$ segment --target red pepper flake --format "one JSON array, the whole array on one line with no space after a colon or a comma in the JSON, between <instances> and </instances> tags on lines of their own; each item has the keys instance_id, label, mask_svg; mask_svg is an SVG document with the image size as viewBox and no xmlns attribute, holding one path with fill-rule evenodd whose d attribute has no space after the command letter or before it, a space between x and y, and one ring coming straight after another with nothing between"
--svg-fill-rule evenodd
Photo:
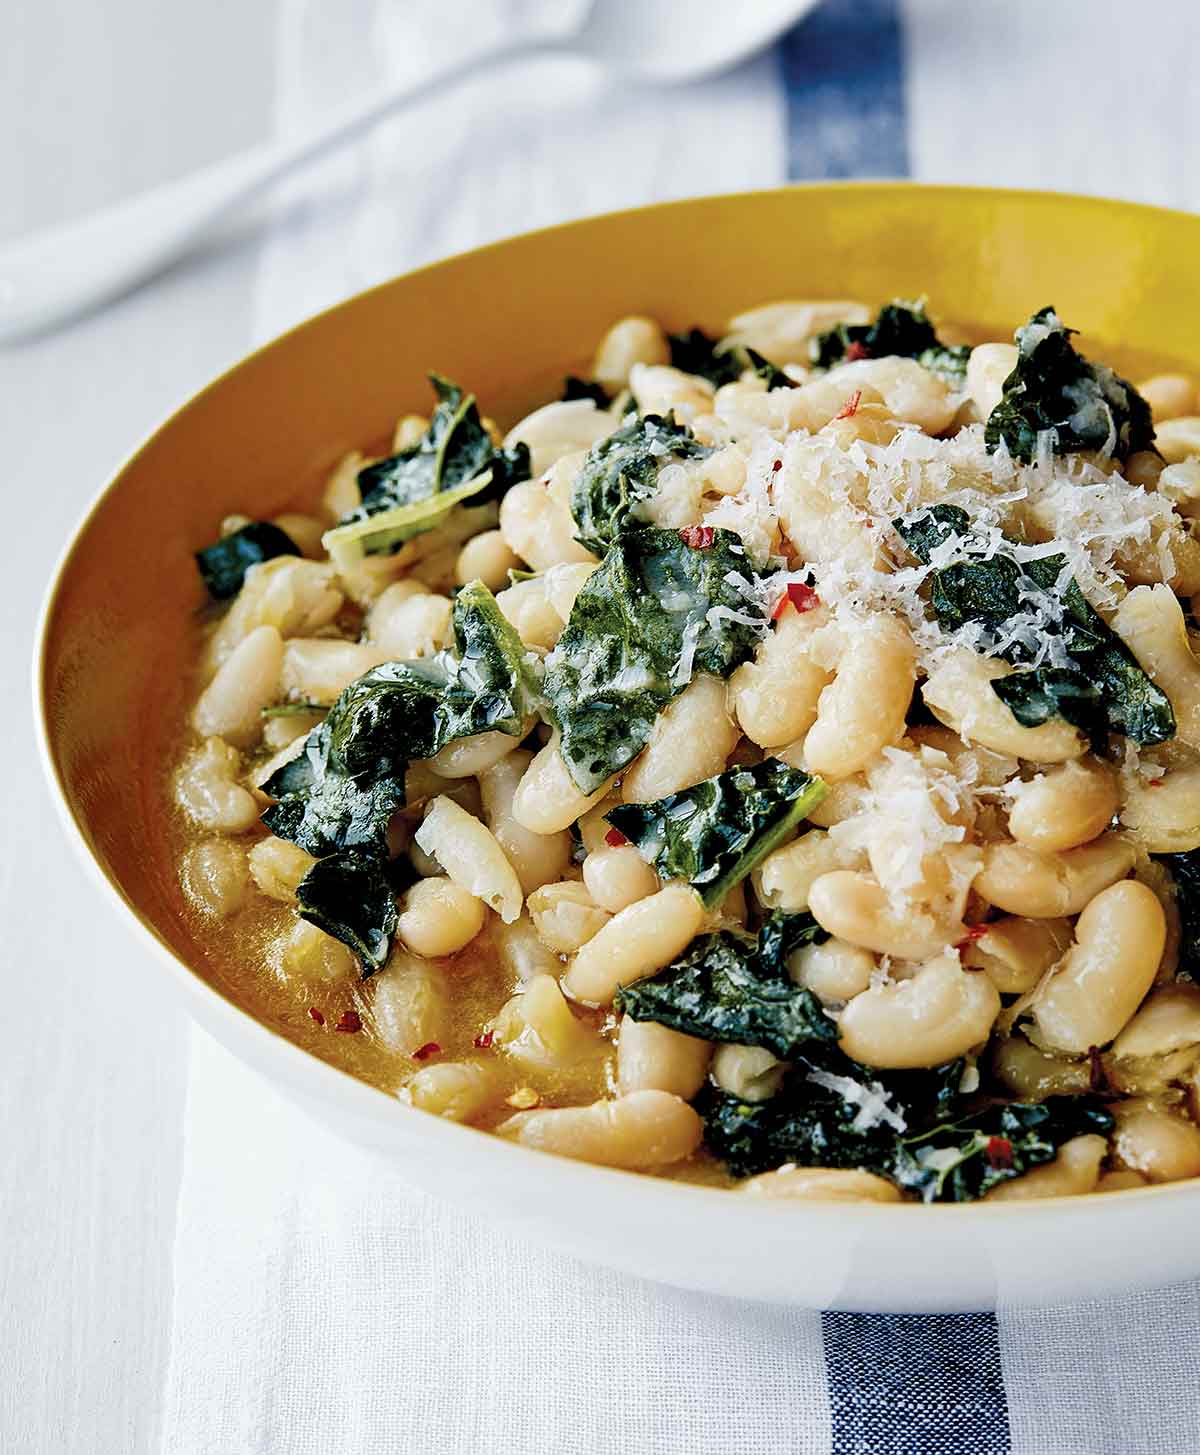
<instances>
[{"instance_id":1,"label":"red pepper flake","mask_svg":"<svg viewBox=\"0 0 1200 1455\"><path fill-rule=\"evenodd\" d=\"M960 953L972 944L980 939L988 932L989 928L988 924L978 924L968 927L965 936L953 947Z\"/></svg>"},{"instance_id":2,"label":"red pepper flake","mask_svg":"<svg viewBox=\"0 0 1200 1455\"><path fill-rule=\"evenodd\" d=\"M605 833L605 843L612 847L620 847L628 845L630 841L618 828L612 827Z\"/></svg>"},{"instance_id":3,"label":"red pepper flake","mask_svg":"<svg viewBox=\"0 0 1200 1455\"><path fill-rule=\"evenodd\" d=\"M852 362L870 358L871 354L869 349L861 341L852 341L845 351L845 362Z\"/></svg>"},{"instance_id":4,"label":"red pepper flake","mask_svg":"<svg viewBox=\"0 0 1200 1455\"><path fill-rule=\"evenodd\" d=\"M311 1019L319 1026L325 1025L325 1015L316 1007L314 1006L309 1008L308 1013Z\"/></svg>"},{"instance_id":5,"label":"red pepper flake","mask_svg":"<svg viewBox=\"0 0 1200 1455\"><path fill-rule=\"evenodd\" d=\"M712 546L715 534L713 526L692 525L679 530L678 534L683 542L692 549L705 550Z\"/></svg>"},{"instance_id":6,"label":"red pepper flake","mask_svg":"<svg viewBox=\"0 0 1200 1455\"><path fill-rule=\"evenodd\" d=\"M789 602L797 612L802 614L814 609L821 604L821 599L816 591L810 586L804 583L789 583L772 612L772 619L779 620Z\"/></svg>"},{"instance_id":7,"label":"red pepper flake","mask_svg":"<svg viewBox=\"0 0 1200 1455\"><path fill-rule=\"evenodd\" d=\"M353 1010L344 1012L335 1027L336 1031L348 1033L356 1033L362 1029L362 1023L359 1014Z\"/></svg>"},{"instance_id":8,"label":"red pepper flake","mask_svg":"<svg viewBox=\"0 0 1200 1455\"><path fill-rule=\"evenodd\" d=\"M1164 784L1164 779L1160 777L1147 780L1147 787L1154 789L1161 788Z\"/></svg>"},{"instance_id":9,"label":"red pepper flake","mask_svg":"<svg viewBox=\"0 0 1200 1455\"><path fill-rule=\"evenodd\" d=\"M782 469L782 459L776 458L773 462L771 468L772 472L777 472Z\"/></svg>"},{"instance_id":10,"label":"red pepper flake","mask_svg":"<svg viewBox=\"0 0 1200 1455\"><path fill-rule=\"evenodd\" d=\"M862 400L862 390L855 390L849 397L845 406L834 418L838 420L853 417L857 412Z\"/></svg>"},{"instance_id":11,"label":"red pepper flake","mask_svg":"<svg viewBox=\"0 0 1200 1455\"><path fill-rule=\"evenodd\" d=\"M994 1170L1007 1170L1013 1167L1013 1151L1011 1141L1005 1137L993 1136L987 1142L985 1154L989 1164Z\"/></svg>"},{"instance_id":12,"label":"red pepper flake","mask_svg":"<svg viewBox=\"0 0 1200 1455\"><path fill-rule=\"evenodd\" d=\"M474 1047L480 1049L488 1049L493 1045L494 1039L494 1031L490 1029L473 1038L473 1043Z\"/></svg>"},{"instance_id":13,"label":"red pepper flake","mask_svg":"<svg viewBox=\"0 0 1200 1455\"><path fill-rule=\"evenodd\" d=\"M431 1041L420 1046L411 1053L411 1058L415 1061L423 1061L441 1052L442 1047L437 1043Z\"/></svg>"}]
</instances>

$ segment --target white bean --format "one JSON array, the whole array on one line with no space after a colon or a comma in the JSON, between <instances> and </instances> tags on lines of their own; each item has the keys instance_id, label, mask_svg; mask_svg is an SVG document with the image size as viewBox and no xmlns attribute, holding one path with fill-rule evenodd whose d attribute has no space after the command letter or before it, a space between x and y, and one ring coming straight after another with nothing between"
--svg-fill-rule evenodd
<instances>
[{"instance_id":1,"label":"white bean","mask_svg":"<svg viewBox=\"0 0 1200 1455\"><path fill-rule=\"evenodd\" d=\"M932 1067L957 1058L986 1041L1002 1005L998 991L987 976L963 970L956 954L946 953L923 965L911 979L869 988L849 1001L839 1018L839 1045L848 1056L867 1065L888 1069Z\"/></svg>"},{"instance_id":2,"label":"white bean","mask_svg":"<svg viewBox=\"0 0 1200 1455\"><path fill-rule=\"evenodd\" d=\"M517 748L480 773L479 780L484 818L516 873L524 893L528 895L543 885L559 879L564 875L571 860L573 845L569 831L564 829L551 833L539 833L526 828L513 815L513 804L518 787L534 757L526 750Z\"/></svg>"},{"instance_id":3,"label":"white bean","mask_svg":"<svg viewBox=\"0 0 1200 1455\"><path fill-rule=\"evenodd\" d=\"M691 1155L701 1142L703 1126L697 1113L683 1100L660 1090L641 1090L611 1101L599 1101L589 1106L542 1109L520 1112L501 1124L495 1131L530 1148L599 1164L628 1169L642 1169L678 1162Z\"/></svg>"},{"instance_id":4,"label":"white bean","mask_svg":"<svg viewBox=\"0 0 1200 1455\"><path fill-rule=\"evenodd\" d=\"M253 795L237 781L241 765L238 751L218 737L210 737L197 749L188 755L176 776L175 795L181 807L193 821L203 828L223 833L240 833L251 827L258 819L259 805Z\"/></svg>"},{"instance_id":5,"label":"white bean","mask_svg":"<svg viewBox=\"0 0 1200 1455\"><path fill-rule=\"evenodd\" d=\"M438 876L420 879L403 894L397 925L397 934L408 949L423 957L449 956L458 953L478 935L486 920L486 909L481 900L448 878Z\"/></svg>"},{"instance_id":6,"label":"white bean","mask_svg":"<svg viewBox=\"0 0 1200 1455\"><path fill-rule=\"evenodd\" d=\"M415 842L422 850L436 859L450 879L496 911L505 922L512 922L520 914L524 896L517 875L499 843L487 827L448 796L442 795L429 802L422 823L415 836Z\"/></svg>"},{"instance_id":7,"label":"white bean","mask_svg":"<svg viewBox=\"0 0 1200 1455\"><path fill-rule=\"evenodd\" d=\"M211 838L193 846L184 856L180 868L181 884L190 902L203 913L217 919L227 918L241 908L248 885L248 869L245 851L240 845L221 838Z\"/></svg>"},{"instance_id":8,"label":"white bean","mask_svg":"<svg viewBox=\"0 0 1200 1455\"><path fill-rule=\"evenodd\" d=\"M621 1021L618 1036L618 1086L621 1094L648 1089L661 1090L688 1100L695 1096L704 1082L713 1048L707 1041L687 1035L652 1021L637 1021L626 1015Z\"/></svg>"},{"instance_id":9,"label":"white bean","mask_svg":"<svg viewBox=\"0 0 1200 1455\"><path fill-rule=\"evenodd\" d=\"M203 737L220 737L238 747L247 747L260 737L263 724L262 711L278 697L284 652L283 638L274 626L264 625L250 632L227 657L199 699L193 713L193 725Z\"/></svg>"},{"instance_id":10,"label":"white bean","mask_svg":"<svg viewBox=\"0 0 1200 1455\"><path fill-rule=\"evenodd\" d=\"M681 953L700 930L706 915L699 898L686 884L673 883L621 911L579 950L565 976L564 985L574 998L586 1004L609 1005L618 987L645 977L666 966Z\"/></svg>"},{"instance_id":11,"label":"white bean","mask_svg":"<svg viewBox=\"0 0 1200 1455\"><path fill-rule=\"evenodd\" d=\"M622 781L622 796L625 802L651 802L721 772L740 735L727 709L725 683L707 674L698 674L677 698L658 715L646 747L625 772Z\"/></svg>"}]
</instances>

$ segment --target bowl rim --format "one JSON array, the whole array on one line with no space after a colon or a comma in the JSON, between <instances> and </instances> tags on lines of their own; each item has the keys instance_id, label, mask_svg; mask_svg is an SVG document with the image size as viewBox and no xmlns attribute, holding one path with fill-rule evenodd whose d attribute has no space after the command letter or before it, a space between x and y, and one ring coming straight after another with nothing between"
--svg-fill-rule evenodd
<instances>
[{"instance_id":1,"label":"bowl rim","mask_svg":"<svg viewBox=\"0 0 1200 1455\"><path fill-rule=\"evenodd\" d=\"M735 206L751 198L818 192L884 197L918 193L930 197L972 196L1012 201L1050 201L1100 210L1154 215L1200 228L1200 215L1160 205L1062 190L931 183L909 180L833 179L687 197L591 214L504 237L441 257L372 285L306 317L237 358L201 387L173 407L123 456L85 506L56 557L36 617L32 663L32 702L38 758L61 826L88 878L145 950L170 973L194 1021L258 1074L294 1087L317 1100L339 1100L371 1123L381 1123L386 1103L391 1115L414 1117L412 1133L476 1160L483 1173L489 1160L498 1174L524 1172L564 1188L599 1186L678 1199L681 1212L705 1206L748 1221L755 1217L841 1221L847 1214L879 1221L916 1216L942 1218L1041 1219L1081 1205L1096 1194L1067 1194L1000 1202L924 1203L916 1201L849 1203L802 1199L730 1196L736 1191L539 1152L479 1128L424 1113L300 1046L237 1004L171 948L124 893L89 845L83 820L72 805L56 756L48 709L49 650L58 604L73 560L93 520L133 464L184 411L219 388L239 370L350 305L358 305L403 279L417 279L471 258L484 257L533 238L546 239L595 224L711 204ZM1103 1195L1103 1202L1126 1208L1134 1198L1187 1201L1200 1195L1200 1178L1123 1189ZM252 1045L261 1056L253 1059L239 1048Z\"/></svg>"}]
</instances>

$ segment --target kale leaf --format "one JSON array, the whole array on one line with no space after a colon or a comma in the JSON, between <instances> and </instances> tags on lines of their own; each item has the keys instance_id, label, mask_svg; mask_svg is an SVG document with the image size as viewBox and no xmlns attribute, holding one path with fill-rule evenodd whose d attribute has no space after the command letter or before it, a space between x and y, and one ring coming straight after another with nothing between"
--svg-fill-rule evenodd
<instances>
[{"instance_id":1,"label":"kale leaf","mask_svg":"<svg viewBox=\"0 0 1200 1455\"><path fill-rule=\"evenodd\" d=\"M734 350L721 350L719 341L707 335L697 327L684 333L668 334L671 365L686 373L703 377L716 387L736 381L741 375L744 365Z\"/></svg>"},{"instance_id":2,"label":"kale leaf","mask_svg":"<svg viewBox=\"0 0 1200 1455\"><path fill-rule=\"evenodd\" d=\"M779 388L794 388L794 382L785 372L752 348L745 346L745 353L749 366L757 377L765 381L767 386L767 393Z\"/></svg>"},{"instance_id":3,"label":"kale leaf","mask_svg":"<svg viewBox=\"0 0 1200 1455\"><path fill-rule=\"evenodd\" d=\"M345 944L361 959L364 980L385 964L398 918L394 891L387 862L375 855L347 849L318 860L299 883L296 893L302 917Z\"/></svg>"},{"instance_id":4,"label":"kale leaf","mask_svg":"<svg viewBox=\"0 0 1200 1455\"><path fill-rule=\"evenodd\" d=\"M321 723L309 735L299 756L286 763L264 784L264 792L277 800L262 817L271 830L320 858L346 848L385 854L387 820L404 802L404 776L410 760L431 757L451 740L491 730L519 736L535 702L536 686L526 662L524 646L481 581L464 586L455 597L453 616L457 655L442 654L412 662L385 662L346 687Z\"/></svg>"},{"instance_id":5,"label":"kale leaf","mask_svg":"<svg viewBox=\"0 0 1200 1455\"><path fill-rule=\"evenodd\" d=\"M607 812L606 819L637 847L663 880L686 879L699 893L706 907L715 908L735 884L745 877L824 796L827 790L823 782L791 768L777 759L769 758L754 766L734 768L653 802L623 804Z\"/></svg>"},{"instance_id":6,"label":"kale leaf","mask_svg":"<svg viewBox=\"0 0 1200 1455\"><path fill-rule=\"evenodd\" d=\"M411 537L438 526L454 506L469 499L478 504L500 499L510 486L530 477L530 451L525 444L498 450L481 422L475 398L439 375L430 376L438 401L429 428L416 444L362 469L357 477L362 502L324 536L324 544L340 569L347 569L365 554L391 553Z\"/></svg>"},{"instance_id":7,"label":"kale leaf","mask_svg":"<svg viewBox=\"0 0 1200 1455\"><path fill-rule=\"evenodd\" d=\"M1181 921L1180 969L1196 980L1200 980L1200 848L1184 852L1160 854L1152 856L1167 869L1173 882L1175 902Z\"/></svg>"},{"instance_id":8,"label":"kale leaf","mask_svg":"<svg viewBox=\"0 0 1200 1455\"><path fill-rule=\"evenodd\" d=\"M938 503L914 521L896 520L894 526L916 558L927 565L934 550L956 537L961 542L964 555L930 573L930 602L941 628L952 633L971 623L981 625L992 645L1002 641L1007 626L1027 608L1031 592L1054 600L1062 618L1046 624L1045 634L1059 637L1071 664L1064 666L1041 666L993 681L992 688L1024 726L1036 726L1057 715L1094 737L1106 730L1120 733L1145 746L1172 738L1176 724L1168 697L1151 681L1127 646L1088 603L1075 579L1065 576L1066 558L1057 554L1021 563L1002 551L972 558L969 552L992 549L973 533L968 517L960 508ZM1018 667L1028 660L1028 648L1016 639L1005 645L999 654Z\"/></svg>"},{"instance_id":9,"label":"kale leaf","mask_svg":"<svg viewBox=\"0 0 1200 1455\"><path fill-rule=\"evenodd\" d=\"M612 402L612 397L600 383L573 375L567 375L564 380L564 385L561 399L565 402L587 399L592 400L600 410L607 410Z\"/></svg>"},{"instance_id":10,"label":"kale leaf","mask_svg":"<svg viewBox=\"0 0 1200 1455\"><path fill-rule=\"evenodd\" d=\"M637 505L655 494L660 470L670 462L708 457L713 451L696 440L689 427L677 423L670 412L665 418L651 414L634 419L592 446L571 487L571 509L581 544L600 555L632 521Z\"/></svg>"},{"instance_id":11,"label":"kale leaf","mask_svg":"<svg viewBox=\"0 0 1200 1455\"><path fill-rule=\"evenodd\" d=\"M246 571L253 565L284 555L301 555L300 550L286 533L270 521L252 522L196 553L195 559L206 588L215 600L226 600L236 595L242 588Z\"/></svg>"},{"instance_id":12,"label":"kale leaf","mask_svg":"<svg viewBox=\"0 0 1200 1455\"><path fill-rule=\"evenodd\" d=\"M724 678L751 656L759 638L758 611L727 576L755 577L738 536L721 528L714 530L711 546L689 546L675 530L636 527L621 535L576 597L567 626L547 661L543 688L547 707L561 732L560 750L572 779L583 792L590 793L634 759L648 741L659 712L684 688L687 679L676 671L686 648L694 648L693 669Z\"/></svg>"},{"instance_id":13,"label":"kale leaf","mask_svg":"<svg viewBox=\"0 0 1200 1455\"><path fill-rule=\"evenodd\" d=\"M778 953L783 941L776 941L767 957L760 956L755 938L739 933L721 931L694 939L682 956L662 971L618 990L615 1002L618 1011L640 1021L651 1020L691 1035L717 1041L764 1047L781 1058L790 1059L811 1043L836 1044L837 1028L812 992L793 984ZM802 924L789 928L790 949L828 938L809 915L789 916Z\"/></svg>"},{"instance_id":14,"label":"kale leaf","mask_svg":"<svg viewBox=\"0 0 1200 1455\"><path fill-rule=\"evenodd\" d=\"M1002 441L1013 458L1027 463L1035 459L1039 434L1047 429L1055 432L1053 452L1060 455L1085 450L1107 451L1123 462L1133 453L1153 448L1154 432L1150 406L1131 384L1104 365L1092 364L1076 351L1070 340L1073 332L1062 324L1051 306L1039 310L1014 336L1019 349L1017 365L1005 381L1002 398L986 420L985 437L988 450L995 453Z\"/></svg>"},{"instance_id":15,"label":"kale leaf","mask_svg":"<svg viewBox=\"0 0 1200 1455\"><path fill-rule=\"evenodd\" d=\"M970 350L969 346L945 346L940 340L921 303L896 300L882 308L871 324L839 324L813 338L809 345L810 361L818 368L828 369L848 360L896 356L912 358L956 388L963 387Z\"/></svg>"}]
</instances>

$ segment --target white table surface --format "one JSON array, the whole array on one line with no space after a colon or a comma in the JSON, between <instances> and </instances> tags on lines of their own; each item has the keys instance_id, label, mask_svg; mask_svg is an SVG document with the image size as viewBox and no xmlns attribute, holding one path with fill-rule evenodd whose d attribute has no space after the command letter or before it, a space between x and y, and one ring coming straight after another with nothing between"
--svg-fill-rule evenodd
<instances>
[{"instance_id":1,"label":"white table surface","mask_svg":"<svg viewBox=\"0 0 1200 1455\"><path fill-rule=\"evenodd\" d=\"M158 1447L188 1032L181 1013L156 999L148 978L125 972L129 941L68 852L35 763L26 686L34 616L65 535L107 472L154 423L249 346L257 242L243 234L145 292L64 333L0 355L0 441L6 509L0 649L11 696L0 716L0 915L5 1037L0 1057L0 1447L8 1455L121 1455ZM40 0L7 7L0 70L0 239L64 218L193 167L264 135L272 115L276 0L210 0L202 7L149 0ZM1186 46L1165 47L1123 7L1093 4L1122 34L1075 33L1109 76L1114 69L1141 82L1111 94L1112 132L1104 150L1080 135L1076 148L1046 153L1009 105L1011 79L1001 67L971 80L980 126L965 132L953 168L938 137L947 115L961 117L964 77L981 55L1026 46L1025 80L1074 105L1044 35L1061 27L1044 4L981 1L968 52L952 22L962 0L908 0L913 172L922 178L1073 187L1195 207L1200 201L1193 128L1175 127L1159 150L1134 156L1123 147L1122 109L1181 85L1191 93L1179 120L1193 120L1197 95ZM1198 34L1190 0L1148 0L1149 10L1190 17L1190 36Z\"/></svg>"}]
</instances>

